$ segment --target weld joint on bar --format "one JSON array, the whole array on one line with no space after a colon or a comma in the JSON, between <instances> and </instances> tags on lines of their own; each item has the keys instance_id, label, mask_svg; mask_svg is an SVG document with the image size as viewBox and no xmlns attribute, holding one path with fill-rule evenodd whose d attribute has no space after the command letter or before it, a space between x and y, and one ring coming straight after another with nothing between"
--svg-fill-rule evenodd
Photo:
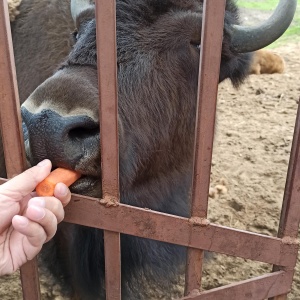
<instances>
[{"instance_id":1,"label":"weld joint on bar","mask_svg":"<svg viewBox=\"0 0 300 300\"><path fill-rule=\"evenodd\" d=\"M191 291L188 295L190 297L192 297L197 296L201 294L199 289L195 289Z\"/></svg>"},{"instance_id":2,"label":"weld joint on bar","mask_svg":"<svg viewBox=\"0 0 300 300\"><path fill-rule=\"evenodd\" d=\"M282 238L282 243L284 244L291 245L295 245L299 246L300 242L298 238L294 238L289 236L286 236Z\"/></svg>"},{"instance_id":3,"label":"weld joint on bar","mask_svg":"<svg viewBox=\"0 0 300 300\"><path fill-rule=\"evenodd\" d=\"M106 195L104 198L99 201L100 203L101 204L108 208L111 207L118 207L119 205L119 199L116 197L110 195Z\"/></svg>"},{"instance_id":4,"label":"weld joint on bar","mask_svg":"<svg viewBox=\"0 0 300 300\"><path fill-rule=\"evenodd\" d=\"M205 218L196 217L192 217L189 219L189 223L194 226L206 227L210 225L210 221L209 220Z\"/></svg>"}]
</instances>

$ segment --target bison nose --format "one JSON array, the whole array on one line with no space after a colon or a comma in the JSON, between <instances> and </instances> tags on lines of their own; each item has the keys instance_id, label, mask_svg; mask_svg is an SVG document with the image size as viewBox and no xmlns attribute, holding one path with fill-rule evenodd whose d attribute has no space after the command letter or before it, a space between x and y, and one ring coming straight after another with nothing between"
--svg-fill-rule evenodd
<instances>
[{"instance_id":1,"label":"bison nose","mask_svg":"<svg viewBox=\"0 0 300 300\"><path fill-rule=\"evenodd\" d=\"M29 146L28 156L32 164L35 164L43 159L47 158L51 160L54 166L58 166L75 169L82 159L89 155L93 149L99 149L99 126L97 122L90 117L84 115L66 116L62 116L54 111L46 109L34 114L22 106L22 115L25 126L24 132L27 130L28 139L27 142Z\"/></svg>"}]
</instances>

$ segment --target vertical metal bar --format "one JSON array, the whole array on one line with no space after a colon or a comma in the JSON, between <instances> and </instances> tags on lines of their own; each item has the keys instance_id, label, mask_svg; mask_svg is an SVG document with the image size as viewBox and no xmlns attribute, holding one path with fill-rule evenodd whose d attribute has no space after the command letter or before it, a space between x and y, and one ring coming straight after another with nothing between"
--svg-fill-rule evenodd
<instances>
[{"instance_id":1,"label":"vertical metal bar","mask_svg":"<svg viewBox=\"0 0 300 300\"><path fill-rule=\"evenodd\" d=\"M99 81L100 113L99 111L100 121L101 157L102 169L102 185L103 197L105 201L117 203L119 200L119 166L118 143L118 130L117 115L118 111L117 94L117 65L116 42L116 4L115 0L96 0L97 46L98 74ZM120 243L120 234L115 232L105 231L104 233L106 288L106 299L121 299L121 266Z\"/></svg>"},{"instance_id":2,"label":"vertical metal bar","mask_svg":"<svg viewBox=\"0 0 300 300\"><path fill-rule=\"evenodd\" d=\"M201 48L199 72L198 97L195 140L194 167L194 173L191 214L191 218L200 221L199 219L206 219L207 215L208 197L212 154L214 131L217 95L219 76L221 57L225 8L226 0L209 1L205 0L203 10L203 17L201 39ZM187 255L187 264L185 284L185 296L194 290L200 288L202 271L203 251L190 248Z\"/></svg>"},{"instance_id":3,"label":"vertical metal bar","mask_svg":"<svg viewBox=\"0 0 300 300\"><path fill-rule=\"evenodd\" d=\"M5 159L8 177L10 178L24 170L26 165L25 162L25 156L24 145L21 122L19 97L18 92L14 59L11 33L7 1L3 0L0 4L0 108L0 118L4 148ZM23 294L23 299L33 300L36 299L40 299L40 292L36 258L24 265L21 269L21 275Z\"/></svg>"},{"instance_id":4,"label":"vertical metal bar","mask_svg":"<svg viewBox=\"0 0 300 300\"><path fill-rule=\"evenodd\" d=\"M278 233L278 237L289 242L294 243L298 243L297 240L298 231L300 219L300 105L298 105L297 118L296 118L294 134L290 157L286 183L282 206L281 215ZM287 294L272 298L275 300L280 300L287 299ZM278 266L273 266L273 271L277 271L284 268ZM291 286L293 279L291 276Z\"/></svg>"},{"instance_id":5,"label":"vertical metal bar","mask_svg":"<svg viewBox=\"0 0 300 300\"><path fill-rule=\"evenodd\" d=\"M282 238L285 237L297 238L300 219L300 104L298 108L293 140L288 171L286 184L282 207L280 223L279 226L278 237Z\"/></svg>"},{"instance_id":6,"label":"vertical metal bar","mask_svg":"<svg viewBox=\"0 0 300 300\"><path fill-rule=\"evenodd\" d=\"M17 84L15 67L11 33L8 10L8 5L6 0L3 0L0 5L0 31L1 29L0 38L0 99L1 109L0 111L4 153L8 177L10 178L22 172L25 168L25 157L24 144L21 123L19 98Z\"/></svg>"},{"instance_id":7,"label":"vertical metal bar","mask_svg":"<svg viewBox=\"0 0 300 300\"><path fill-rule=\"evenodd\" d=\"M40 286L38 270L38 266L37 259L35 259L23 265L21 269L21 279L23 295L23 299L26 300L40 300L41 298L40 290Z\"/></svg>"}]
</instances>

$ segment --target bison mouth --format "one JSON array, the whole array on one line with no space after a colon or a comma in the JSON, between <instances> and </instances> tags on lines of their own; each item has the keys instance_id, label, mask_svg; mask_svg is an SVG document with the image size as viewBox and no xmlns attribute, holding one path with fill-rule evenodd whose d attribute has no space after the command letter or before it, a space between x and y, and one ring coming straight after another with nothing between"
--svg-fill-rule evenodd
<instances>
[{"instance_id":1,"label":"bison mouth","mask_svg":"<svg viewBox=\"0 0 300 300\"><path fill-rule=\"evenodd\" d=\"M87 163L81 162L78 167L73 168L69 167L62 161L58 163L52 160L52 170L57 169L55 168L61 167L65 168L72 169L82 174L82 177L80 178L73 184L70 187L71 192L74 193L91 197L100 198L102 195L102 191L101 178L100 174L97 174L98 172L93 171L88 167L89 161L88 159L86 162ZM23 122L23 131L25 146L26 158L28 167L32 166L36 164L40 161L46 158L50 158L42 151L38 152L34 155L32 153L30 144L28 131L26 126Z\"/></svg>"},{"instance_id":2,"label":"bison mouth","mask_svg":"<svg viewBox=\"0 0 300 300\"><path fill-rule=\"evenodd\" d=\"M84 176L79 179L73 184L70 187L71 192L74 193L88 196L93 197L100 198L102 194L101 187L101 182L100 178L98 178L90 176Z\"/></svg>"},{"instance_id":3,"label":"bison mouth","mask_svg":"<svg viewBox=\"0 0 300 300\"><path fill-rule=\"evenodd\" d=\"M101 181L101 177L97 177L86 173L82 168L78 169L75 168L75 172L76 171L82 174L82 177L78 179L75 183L70 186L70 189L72 193L98 198L100 198L102 195ZM24 130L24 138L26 155L27 165L29 167L35 165L37 160L38 161L39 161L45 158L34 157L31 155L31 151L28 138L27 132L28 131ZM58 167L65 167L65 166L57 164L58 165L53 165L52 171Z\"/></svg>"}]
</instances>

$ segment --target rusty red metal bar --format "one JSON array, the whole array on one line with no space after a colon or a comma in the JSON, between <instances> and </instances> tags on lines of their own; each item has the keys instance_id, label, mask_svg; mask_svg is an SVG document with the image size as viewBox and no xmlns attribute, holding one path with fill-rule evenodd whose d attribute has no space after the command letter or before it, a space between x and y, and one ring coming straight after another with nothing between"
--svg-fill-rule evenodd
<instances>
[{"instance_id":1,"label":"rusty red metal bar","mask_svg":"<svg viewBox=\"0 0 300 300\"><path fill-rule=\"evenodd\" d=\"M119 166L118 143L118 113L117 90L117 65L116 42L116 4L115 0L108 1L106 0L95 0L96 8L97 51L99 91L99 108L100 130L101 157L102 177L102 184L103 200L107 202L119 203ZM121 276L120 233L105 230L104 235L106 295L106 298L114 300L121 299Z\"/></svg>"},{"instance_id":2,"label":"rusty red metal bar","mask_svg":"<svg viewBox=\"0 0 300 300\"><path fill-rule=\"evenodd\" d=\"M201 223L190 222L192 221L186 218L170 215L136 207L120 204L116 207L107 208L94 198L73 194L71 203L66 208L66 214L65 221L72 223L98 228L107 229L123 233L167 242L220 253L254 260L293 268L296 263L298 244L290 241L283 241L279 238L271 237L218 225L212 224L203 227ZM6 179L0 179L0 184L4 183ZM85 215L89 215L89 219L85 220ZM225 241L220 238L226 236Z\"/></svg>"},{"instance_id":3,"label":"rusty red metal bar","mask_svg":"<svg viewBox=\"0 0 300 300\"><path fill-rule=\"evenodd\" d=\"M298 109L293 140L288 171L284 197L283 200L283 204L281 214L281 218L279 226L278 237L283 238L287 238L296 239L298 235L298 232L300 220L300 105Z\"/></svg>"},{"instance_id":4,"label":"rusty red metal bar","mask_svg":"<svg viewBox=\"0 0 300 300\"><path fill-rule=\"evenodd\" d=\"M211 164L213 144L215 120L217 96L221 56L223 33L224 19L226 0L209 1L205 0L203 4L203 15L201 39L201 48L199 70L198 97L196 125L195 137L194 172L191 214L191 218L199 218L206 219L207 215L208 197L209 191ZM203 251L190 248L187 255L187 262L185 282L185 295L189 294L192 290L201 288L201 279L203 256Z\"/></svg>"},{"instance_id":5,"label":"rusty red metal bar","mask_svg":"<svg viewBox=\"0 0 300 300\"><path fill-rule=\"evenodd\" d=\"M183 298L181 300L237 300L247 299L262 300L267 299L265 298L270 297L284 293L288 293L290 290L290 281L293 275L289 272L279 271L278 272L272 273L235 283L224 286L206 291Z\"/></svg>"},{"instance_id":6,"label":"rusty red metal bar","mask_svg":"<svg viewBox=\"0 0 300 300\"><path fill-rule=\"evenodd\" d=\"M25 156L24 145L21 122L19 97L17 85L15 66L9 18L7 0L0 2L0 24L1 28L0 37L0 101L1 108L0 113L1 119L2 137L4 141L4 146L5 161L7 170L7 174L9 178L21 172L25 169Z\"/></svg>"},{"instance_id":7,"label":"rusty red metal bar","mask_svg":"<svg viewBox=\"0 0 300 300\"><path fill-rule=\"evenodd\" d=\"M116 207L106 207L96 200L85 196L73 195L71 203L66 208L66 212L65 221L72 223L109 230L122 233L171 243L194 248L201 249L263 262L285 266L294 267L296 263L297 248L297 244L284 243L281 239L213 224L204 226L200 223L194 222L190 219L166 214L145 209L126 205L121 203ZM88 215L88 220L84 217Z\"/></svg>"},{"instance_id":8,"label":"rusty red metal bar","mask_svg":"<svg viewBox=\"0 0 300 300\"><path fill-rule=\"evenodd\" d=\"M6 167L8 178L10 178L20 173L25 169L26 165L24 145L21 122L20 107L15 68L13 49L8 9L8 4L6 0L0 2L0 89L0 119ZM35 259L27 263L21 268L21 277L23 293L23 299L40 299L40 292L37 268L37 261Z\"/></svg>"},{"instance_id":9,"label":"rusty red metal bar","mask_svg":"<svg viewBox=\"0 0 300 300\"><path fill-rule=\"evenodd\" d=\"M282 207L278 233L278 237L295 244L299 246L299 241L297 240L299 224L300 220L300 104L298 108L293 140L287 177ZM293 270L293 268L284 267L278 264L273 267L273 271L277 271L281 269L288 271ZM271 299L278 300L282 300L287 299L287 294L285 294ZM289 284L292 285L292 277Z\"/></svg>"}]
</instances>

